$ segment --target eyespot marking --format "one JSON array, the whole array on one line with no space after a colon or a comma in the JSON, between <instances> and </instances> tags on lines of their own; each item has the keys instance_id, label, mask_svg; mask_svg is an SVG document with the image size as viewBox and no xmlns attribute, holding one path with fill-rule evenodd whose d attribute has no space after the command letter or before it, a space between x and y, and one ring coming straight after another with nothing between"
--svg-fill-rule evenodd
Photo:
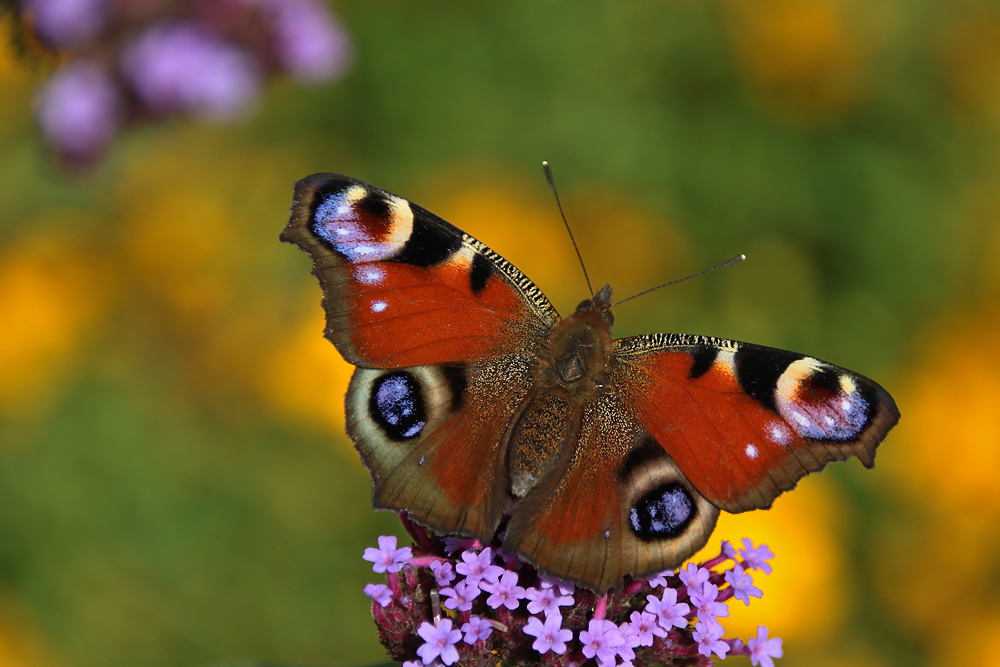
<instances>
[{"instance_id":1,"label":"eyespot marking","mask_svg":"<svg viewBox=\"0 0 1000 667\"><path fill-rule=\"evenodd\" d=\"M372 191L358 185L351 185L328 193L318 193L318 203L313 210L310 229L336 252L345 257L351 262L384 260L398 254L411 236L413 227L413 216L407 201L380 191Z\"/></svg>"},{"instance_id":2,"label":"eyespot marking","mask_svg":"<svg viewBox=\"0 0 1000 667\"><path fill-rule=\"evenodd\" d=\"M790 364L777 382L776 399L778 411L800 437L818 440L850 441L858 438L868 423L871 406L863 391L854 378L835 368L818 360L806 357Z\"/></svg>"},{"instance_id":3,"label":"eyespot marking","mask_svg":"<svg viewBox=\"0 0 1000 667\"><path fill-rule=\"evenodd\" d=\"M629 525L633 533L644 542L675 537L683 533L690 524L696 513L695 502L689 491L676 481L658 486L645 494L631 507L629 514Z\"/></svg>"},{"instance_id":4,"label":"eyespot marking","mask_svg":"<svg viewBox=\"0 0 1000 667\"><path fill-rule=\"evenodd\" d=\"M390 438L396 440L407 440L417 437L422 431L426 423L426 413L419 383L409 372L397 371L388 373L376 379L372 385L369 403L369 414L378 427Z\"/></svg>"}]
</instances>

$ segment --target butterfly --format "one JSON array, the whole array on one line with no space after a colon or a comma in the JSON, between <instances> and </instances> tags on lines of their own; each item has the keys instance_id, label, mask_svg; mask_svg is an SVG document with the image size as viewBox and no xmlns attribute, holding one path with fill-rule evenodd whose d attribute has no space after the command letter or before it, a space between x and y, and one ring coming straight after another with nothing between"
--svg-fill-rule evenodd
<instances>
[{"instance_id":1,"label":"butterfly","mask_svg":"<svg viewBox=\"0 0 1000 667\"><path fill-rule=\"evenodd\" d=\"M611 287L607 285L563 320L540 289L519 270L480 241L406 199L345 175L315 174L296 183L290 219L280 238L307 251L322 289L327 337L355 368L345 399L347 430L372 478L374 507L401 512L440 534L459 534L490 542L506 517L503 547L547 574L602 592L621 585L627 575L642 577L679 565L707 542L721 510L734 513L767 507L804 475L853 456L872 468L877 447L900 417L894 400L880 385L862 375L802 354L715 337L662 333L612 339Z\"/></svg>"}]
</instances>

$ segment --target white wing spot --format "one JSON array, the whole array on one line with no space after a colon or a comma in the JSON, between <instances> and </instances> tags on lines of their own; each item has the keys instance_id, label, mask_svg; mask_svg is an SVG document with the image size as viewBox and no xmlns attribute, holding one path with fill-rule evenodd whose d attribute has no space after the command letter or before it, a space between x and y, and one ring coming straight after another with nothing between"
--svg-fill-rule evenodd
<instances>
[{"instance_id":1,"label":"white wing spot","mask_svg":"<svg viewBox=\"0 0 1000 667\"><path fill-rule=\"evenodd\" d=\"M387 303L384 301L378 300L380 301L373 301L371 305L372 312L377 313L383 312L387 307Z\"/></svg>"},{"instance_id":2,"label":"white wing spot","mask_svg":"<svg viewBox=\"0 0 1000 667\"><path fill-rule=\"evenodd\" d=\"M790 429L782 423L774 420L767 425L767 434L773 443L783 446L788 446L793 439L793 435Z\"/></svg>"},{"instance_id":3,"label":"white wing spot","mask_svg":"<svg viewBox=\"0 0 1000 667\"><path fill-rule=\"evenodd\" d=\"M385 271L376 265L359 265L355 270L354 275L356 280L362 284L372 286L381 284L385 277Z\"/></svg>"},{"instance_id":4,"label":"white wing spot","mask_svg":"<svg viewBox=\"0 0 1000 667\"><path fill-rule=\"evenodd\" d=\"M745 447L745 453L748 458L752 459L756 459L758 455L758 448L753 444L747 444Z\"/></svg>"}]
</instances>

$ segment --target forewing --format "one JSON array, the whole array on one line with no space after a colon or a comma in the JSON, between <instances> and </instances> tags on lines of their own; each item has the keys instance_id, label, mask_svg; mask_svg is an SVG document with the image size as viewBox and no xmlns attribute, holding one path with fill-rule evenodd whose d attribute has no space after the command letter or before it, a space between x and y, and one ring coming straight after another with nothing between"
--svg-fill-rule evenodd
<instances>
[{"instance_id":1,"label":"forewing","mask_svg":"<svg viewBox=\"0 0 1000 667\"><path fill-rule=\"evenodd\" d=\"M313 271L322 286L327 336L350 364L369 367L390 368L479 359L531 347L559 317L540 290L511 264L477 240L424 209L400 197L353 178L334 174L315 174L296 183L291 216L281 238L302 248L313 260Z\"/></svg>"},{"instance_id":2,"label":"forewing","mask_svg":"<svg viewBox=\"0 0 1000 667\"><path fill-rule=\"evenodd\" d=\"M708 337L674 334L650 334L616 341L615 380L643 424L705 498L730 513L768 507L779 494L793 487L803 475L821 469L826 463L855 456L867 467L873 467L876 448L900 417L893 398L877 383L859 374L810 357L773 348Z\"/></svg>"}]
</instances>

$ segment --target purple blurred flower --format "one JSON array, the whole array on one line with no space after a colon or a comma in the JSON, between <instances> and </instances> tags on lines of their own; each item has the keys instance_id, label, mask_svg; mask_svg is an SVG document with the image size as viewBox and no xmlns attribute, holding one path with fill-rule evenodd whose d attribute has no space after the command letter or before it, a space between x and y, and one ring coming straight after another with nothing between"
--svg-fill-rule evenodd
<instances>
[{"instance_id":1,"label":"purple blurred flower","mask_svg":"<svg viewBox=\"0 0 1000 667\"><path fill-rule=\"evenodd\" d=\"M104 25L107 17L106 0L23 0L23 9L31 15L35 30L41 38L55 47L72 47L83 43L95 37Z\"/></svg>"},{"instance_id":2,"label":"purple blurred flower","mask_svg":"<svg viewBox=\"0 0 1000 667\"><path fill-rule=\"evenodd\" d=\"M378 541L379 548L366 548L362 559L373 563L373 571L377 573L387 572L392 573L399 572L406 563L413 556L411 547L396 548L397 540L396 536L379 536Z\"/></svg>"},{"instance_id":3,"label":"purple blurred flower","mask_svg":"<svg viewBox=\"0 0 1000 667\"><path fill-rule=\"evenodd\" d=\"M452 619L443 619L433 625L427 622L422 623L417 633L426 642L416 650L424 665L428 665L439 657L445 665L451 665L457 662L459 658L458 652L454 645L462 638L462 631L452 628Z\"/></svg>"},{"instance_id":4,"label":"purple blurred flower","mask_svg":"<svg viewBox=\"0 0 1000 667\"><path fill-rule=\"evenodd\" d=\"M779 658L783 657L782 640L779 638L768 639L768 629L764 626L758 626L757 637L749 639L748 646L750 650L751 663L755 666L760 665L763 667L774 667L773 658Z\"/></svg>"},{"instance_id":5,"label":"purple blurred flower","mask_svg":"<svg viewBox=\"0 0 1000 667\"><path fill-rule=\"evenodd\" d=\"M551 651L557 654L564 654L567 649L566 642L571 641L573 637L572 630L561 628L562 618L557 612L556 614L547 616L544 623L534 616L530 617L523 629L523 633L536 638L531 647L541 655Z\"/></svg>"},{"instance_id":6,"label":"purple blurred flower","mask_svg":"<svg viewBox=\"0 0 1000 667\"><path fill-rule=\"evenodd\" d=\"M341 75L349 62L350 43L346 32L336 19L325 7L314 0L271 0L270 4L275 16L275 38L278 57L287 71L296 78L305 82L324 82Z\"/></svg>"},{"instance_id":7,"label":"purple blurred flower","mask_svg":"<svg viewBox=\"0 0 1000 667\"><path fill-rule=\"evenodd\" d=\"M256 97L259 86L258 74L252 57L242 49L217 37L211 32L195 24L176 23L156 25L146 30L122 53L122 67L139 97L151 112L160 114L178 111L187 111L218 119L233 118L246 111Z\"/></svg>"},{"instance_id":8,"label":"purple blurred flower","mask_svg":"<svg viewBox=\"0 0 1000 667\"><path fill-rule=\"evenodd\" d=\"M39 122L46 137L59 151L72 158L83 159L94 157L101 152L114 135L118 124L120 103L117 90L112 80L99 64L84 61L72 64L54 75L41 91L39 98Z\"/></svg>"}]
</instances>

